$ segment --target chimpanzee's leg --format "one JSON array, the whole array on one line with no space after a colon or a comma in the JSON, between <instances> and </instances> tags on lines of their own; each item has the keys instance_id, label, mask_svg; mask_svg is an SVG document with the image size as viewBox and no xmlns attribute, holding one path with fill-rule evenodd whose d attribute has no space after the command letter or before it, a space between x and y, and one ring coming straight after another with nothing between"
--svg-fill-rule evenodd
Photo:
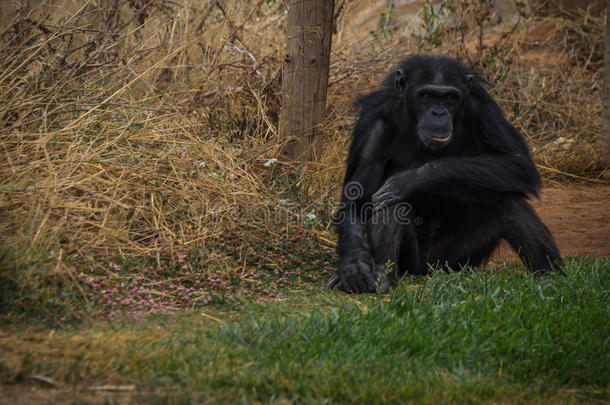
<instances>
[{"instance_id":1,"label":"chimpanzee's leg","mask_svg":"<svg viewBox=\"0 0 610 405\"><path fill-rule=\"evenodd\" d=\"M511 201L507 211L503 218L505 233L503 236L517 253L523 262L530 271L545 271L552 268L557 270L562 271L563 261L561 257L557 246L550 232L527 201L520 199L516 199Z\"/></svg>"},{"instance_id":2,"label":"chimpanzee's leg","mask_svg":"<svg viewBox=\"0 0 610 405\"><path fill-rule=\"evenodd\" d=\"M522 198L513 198L497 206L472 206L464 212L462 221L454 228L450 234L444 236L434 245L428 258L429 263L446 264L449 268L457 269L466 264L477 266L491 254L501 238L506 239L530 271L546 270L553 266L559 267L563 264L557 247L548 229L538 217L532 207Z\"/></svg>"},{"instance_id":3,"label":"chimpanzee's leg","mask_svg":"<svg viewBox=\"0 0 610 405\"><path fill-rule=\"evenodd\" d=\"M404 202L377 210L373 213L367 226L367 237L372 255L375 262L375 269L378 280L377 292L385 292L397 282L401 272L419 269L424 267L423 258L418 247L415 225L410 206ZM397 268L400 263L401 269Z\"/></svg>"},{"instance_id":4,"label":"chimpanzee's leg","mask_svg":"<svg viewBox=\"0 0 610 405\"><path fill-rule=\"evenodd\" d=\"M429 264L446 266L453 270L460 270L464 265L476 266L489 257L498 244L504 233L503 223L500 219L501 215L497 207L476 205L466 206L463 212L455 213L462 219L446 234L439 237L431 247L427 259Z\"/></svg>"}]
</instances>

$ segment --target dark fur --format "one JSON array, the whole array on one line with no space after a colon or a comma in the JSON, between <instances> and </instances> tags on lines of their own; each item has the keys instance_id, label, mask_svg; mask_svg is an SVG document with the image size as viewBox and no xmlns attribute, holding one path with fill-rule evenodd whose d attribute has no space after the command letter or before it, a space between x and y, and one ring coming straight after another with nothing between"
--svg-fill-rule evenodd
<instances>
[{"instance_id":1,"label":"dark fur","mask_svg":"<svg viewBox=\"0 0 610 405\"><path fill-rule=\"evenodd\" d=\"M337 251L340 257L338 270L329 282L329 287L355 293L385 291L405 272L416 274L427 272L427 263L446 265L454 270L465 264L476 266L488 257L501 239L506 239L517 252L527 267L532 270L545 270L562 264L559 252L550 233L527 202L528 196L536 196L540 185L540 178L522 135L506 120L498 106L483 87L481 79L459 62L446 57L421 55L407 59L398 66L405 78L398 83L407 89L403 92L396 88L400 75L392 74L385 79L381 88L359 99L360 115L353 132L347 163L342 202L335 219L339 240ZM455 87L463 96L463 101L454 115L451 141L437 149L425 143L417 135L418 116L414 93L425 84ZM383 208L386 216L404 201L412 208L408 217L411 221L379 220ZM344 190L355 183L360 188L355 195ZM397 263L390 273L385 272L387 263Z\"/></svg>"}]
</instances>

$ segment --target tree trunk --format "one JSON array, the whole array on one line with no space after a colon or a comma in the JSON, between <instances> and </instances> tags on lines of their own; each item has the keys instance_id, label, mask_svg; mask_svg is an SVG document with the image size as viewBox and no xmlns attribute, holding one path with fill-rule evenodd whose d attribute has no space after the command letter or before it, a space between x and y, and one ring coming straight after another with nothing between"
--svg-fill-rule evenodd
<instances>
[{"instance_id":1,"label":"tree trunk","mask_svg":"<svg viewBox=\"0 0 610 405\"><path fill-rule=\"evenodd\" d=\"M602 140L605 156L607 161L610 161L610 17L610 0L606 0L606 49L604 53L604 115L603 113L604 120L602 127Z\"/></svg>"},{"instance_id":2,"label":"tree trunk","mask_svg":"<svg viewBox=\"0 0 610 405\"><path fill-rule=\"evenodd\" d=\"M334 4L334 0L290 0L287 23L287 52L283 69L282 86L283 95L280 119L280 139L286 142L284 151L288 158L299 160L317 160L321 149L321 123L325 117Z\"/></svg>"}]
</instances>

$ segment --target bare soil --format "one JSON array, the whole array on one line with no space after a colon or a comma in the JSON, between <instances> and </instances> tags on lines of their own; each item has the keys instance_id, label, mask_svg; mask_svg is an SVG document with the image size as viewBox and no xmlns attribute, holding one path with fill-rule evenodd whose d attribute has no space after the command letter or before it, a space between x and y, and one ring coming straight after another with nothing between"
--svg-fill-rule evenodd
<instances>
[{"instance_id":1,"label":"bare soil","mask_svg":"<svg viewBox=\"0 0 610 405\"><path fill-rule=\"evenodd\" d=\"M84 391L73 388L44 386L36 383L23 383L12 385L0 385L0 404L22 405L37 404L88 404L92 405L97 404L117 404L146 403L143 398L139 398L137 394L116 392L118 393L101 392L97 393Z\"/></svg>"},{"instance_id":2,"label":"bare soil","mask_svg":"<svg viewBox=\"0 0 610 405\"><path fill-rule=\"evenodd\" d=\"M584 256L606 257L610 256L610 185L597 185L593 186L577 185L547 188L542 191L540 200L531 201L541 218L551 231L558 245L563 257ZM519 260L507 243L503 242L492 257L492 262L510 262Z\"/></svg>"}]
</instances>

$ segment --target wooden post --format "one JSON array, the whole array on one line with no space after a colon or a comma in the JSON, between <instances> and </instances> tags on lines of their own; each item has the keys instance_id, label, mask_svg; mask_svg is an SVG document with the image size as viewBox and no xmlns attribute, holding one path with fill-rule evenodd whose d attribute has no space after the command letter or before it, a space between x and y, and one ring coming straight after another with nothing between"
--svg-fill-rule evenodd
<instances>
[{"instance_id":1,"label":"wooden post","mask_svg":"<svg viewBox=\"0 0 610 405\"><path fill-rule=\"evenodd\" d=\"M287 50L282 79L282 103L280 119L280 139L287 142L284 151L288 158L299 160L317 160L321 147L321 124L325 116L333 18L334 0L290 0L287 21Z\"/></svg>"},{"instance_id":2,"label":"wooden post","mask_svg":"<svg viewBox=\"0 0 610 405\"><path fill-rule=\"evenodd\" d=\"M606 161L610 162L610 0L606 0L606 49L604 53L604 93L603 104L604 114L603 112L604 121L602 124L602 142Z\"/></svg>"}]
</instances>

